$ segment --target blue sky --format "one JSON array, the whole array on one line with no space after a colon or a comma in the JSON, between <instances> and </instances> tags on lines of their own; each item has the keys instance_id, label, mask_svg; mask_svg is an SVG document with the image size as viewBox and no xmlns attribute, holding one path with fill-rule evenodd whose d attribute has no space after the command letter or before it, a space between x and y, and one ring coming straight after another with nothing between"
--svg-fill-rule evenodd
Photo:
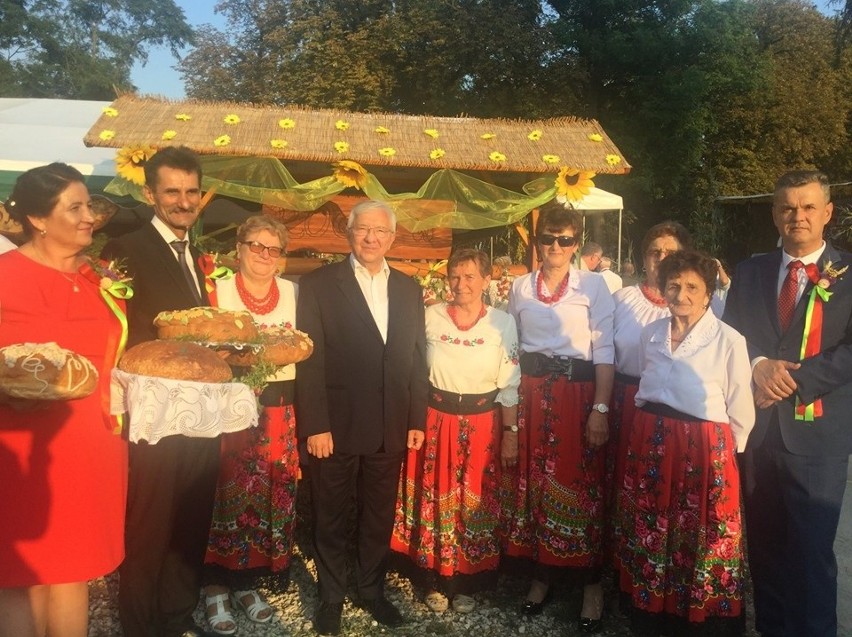
<instances>
[{"instance_id":1,"label":"blue sky","mask_svg":"<svg viewBox=\"0 0 852 637\"><path fill-rule=\"evenodd\" d=\"M157 48L150 50L148 63L143 67L138 64L132 68L131 79L141 95L160 95L168 98L177 99L185 98L184 86L179 74L174 68L178 61L167 48ZM176 4L183 8L188 23L194 28L198 28L205 24L210 24L221 29L225 26L223 16L214 13L215 2L211 0L177 0ZM831 4L831 0L819 0L813 3L824 13L832 14L842 5L842 1Z\"/></svg>"}]
</instances>

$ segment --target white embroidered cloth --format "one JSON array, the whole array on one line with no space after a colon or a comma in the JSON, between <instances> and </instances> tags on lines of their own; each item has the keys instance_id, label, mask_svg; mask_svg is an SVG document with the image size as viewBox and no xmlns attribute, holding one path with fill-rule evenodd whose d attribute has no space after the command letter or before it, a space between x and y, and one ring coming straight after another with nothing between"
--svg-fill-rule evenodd
<instances>
[{"instance_id":1,"label":"white embroidered cloth","mask_svg":"<svg viewBox=\"0 0 852 637\"><path fill-rule=\"evenodd\" d=\"M221 434L243 430L258 425L258 406L253 390L241 383L207 383L173 380L127 373L113 368L111 388L111 412L115 415L127 413L130 442L146 441L152 445L164 437L174 435L199 438L212 438Z\"/></svg>"}]
</instances>

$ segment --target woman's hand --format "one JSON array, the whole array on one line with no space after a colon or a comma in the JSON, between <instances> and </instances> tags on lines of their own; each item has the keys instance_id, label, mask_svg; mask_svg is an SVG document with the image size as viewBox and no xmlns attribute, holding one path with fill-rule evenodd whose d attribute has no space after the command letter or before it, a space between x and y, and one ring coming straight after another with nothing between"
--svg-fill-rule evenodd
<instances>
[{"instance_id":1,"label":"woman's hand","mask_svg":"<svg viewBox=\"0 0 852 637\"><path fill-rule=\"evenodd\" d=\"M518 432L504 432L503 434L501 446L501 463L503 468L506 469L516 466L518 461Z\"/></svg>"},{"instance_id":2,"label":"woman's hand","mask_svg":"<svg viewBox=\"0 0 852 637\"><path fill-rule=\"evenodd\" d=\"M593 447L599 447L607 442L609 435L609 431L607 414L601 413L593 409L587 420L585 435L587 443Z\"/></svg>"}]
</instances>

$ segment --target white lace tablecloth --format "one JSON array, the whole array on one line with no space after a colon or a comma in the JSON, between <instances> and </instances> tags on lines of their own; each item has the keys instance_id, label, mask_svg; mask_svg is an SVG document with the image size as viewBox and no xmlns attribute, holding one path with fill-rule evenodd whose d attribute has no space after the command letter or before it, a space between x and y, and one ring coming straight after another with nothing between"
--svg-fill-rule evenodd
<instances>
[{"instance_id":1,"label":"white lace tablecloth","mask_svg":"<svg viewBox=\"0 0 852 637\"><path fill-rule=\"evenodd\" d=\"M208 438L253 427L258 424L258 405L253 390L241 383L206 383L174 380L126 373L118 369L113 369L111 387L111 412L115 415L127 413L125 427L129 427L129 439L132 443L144 440L153 445L165 436L182 435L187 437Z\"/></svg>"}]
</instances>

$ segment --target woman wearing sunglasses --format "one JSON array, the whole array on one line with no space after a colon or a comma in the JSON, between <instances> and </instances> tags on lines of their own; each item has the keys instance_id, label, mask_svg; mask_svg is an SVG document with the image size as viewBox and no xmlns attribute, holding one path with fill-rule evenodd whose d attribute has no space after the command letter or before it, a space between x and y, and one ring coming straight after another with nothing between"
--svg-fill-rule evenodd
<instances>
[{"instance_id":1,"label":"woman wearing sunglasses","mask_svg":"<svg viewBox=\"0 0 852 637\"><path fill-rule=\"evenodd\" d=\"M541 257L541 268L513 281L508 310L516 317L520 338L522 375L519 411L519 472L516 483L504 482L507 506L507 555L533 559L534 579L521 612L527 615L540 614L551 583L564 576L585 587L578 627L582 633L600 632L604 598L600 584L603 513L604 444L608 438L608 409L613 381L613 300L602 276L571 267L582 222L577 213L553 201L542 209L535 235Z\"/></svg>"},{"instance_id":2,"label":"woman wearing sunglasses","mask_svg":"<svg viewBox=\"0 0 852 637\"><path fill-rule=\"evenodd\" d=\"M241 608L251 622L264 623L271 619L273 610L255 590L258 576L274 575L282 589L286 589L293 542L298 464L293 406L295 365L287 365L275 374L259 398L264 413L259 426L223 436L221 464L205 567L206 615L211 628L216 634L231 635L238 629L232 610ZM279 259L287 246L287 228L272 217L259 215L248 218L237 230L238 271L233 278L217 281L218 306L227 309L249 311L258 325L294 327L297 289L294 284L278 277Z\"/></svg>"}]
</instances>

